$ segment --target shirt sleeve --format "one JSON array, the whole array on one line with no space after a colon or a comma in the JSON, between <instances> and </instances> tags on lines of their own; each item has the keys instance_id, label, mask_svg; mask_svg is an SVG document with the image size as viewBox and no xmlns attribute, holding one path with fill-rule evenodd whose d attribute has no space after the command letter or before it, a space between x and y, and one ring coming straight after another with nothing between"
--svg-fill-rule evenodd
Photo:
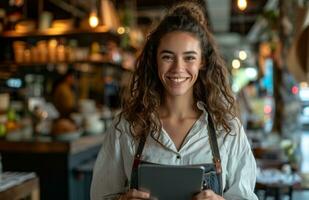
<instances>
[{"instance_id":1,"label":"shirt sleeve","mask_svg":"<svg viewBox=\"0 0 309 200\"><path fill-rule=\"evenodd\" d=\"M226 186L224 190L224 195L223 195L226 200L258 200L258 199L254 192L254 189L256 181L256 162L251 150L250 145L247 138L243 128L238 122L239 127L235 129L240 131L236 131L236 135L232 136L227 136L231 138L230 146L226 147L229 148L227 168L226 180Z\"/></svg>"},{"instance_id":2,"label":"shirt sleeve","mask_svg":"<svg viewBox=\"0 0 309 200\"><path fill-rule=\"evenodd\" d=\"M102 146L97 158L94 168L91 186L91 200L111 200L118 199L121 194L125 192L125 188L126 178L122 156L121 149L120 140L121 134L112 126L105 134Z\"/></svg>"}]
</instances>

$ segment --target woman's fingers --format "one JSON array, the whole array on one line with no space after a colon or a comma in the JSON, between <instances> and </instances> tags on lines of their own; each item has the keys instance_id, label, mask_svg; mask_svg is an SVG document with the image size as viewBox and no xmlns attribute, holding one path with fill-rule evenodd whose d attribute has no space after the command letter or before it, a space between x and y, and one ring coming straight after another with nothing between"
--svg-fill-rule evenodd
<instances>
[{"instance_id":1,"label":"woman's fingers","mask_svg":"<svg viewBox=\"0 0 309 200\"><path fill-rule=\"evenodd\" d=\"M202 191L195 196L194 195L193 200L225 200L222 197L216 194L211 190L204 190Z\"/></svg>"},{"instance_id":2,"label":"woman's fingers","mask_svg":"<svg viewBox=\"0 0 309 200\"><path fill-rule=\"evenodd\" d=\"M194 196L193 200L200 200L205 199L209 197L211 197L212 193L212 191L210 190L204 190L202 191L195 196Z\"/></svg>"},{"instance_id":3,"label":"woman's fingers","mask_svg":"<svg viewBox=\"0 0 309 200\"><path fill-rule=\"evenodd\" d=\"M130 197L134 198L149 199L150 195L149 193L141 191L134 189L132 190L130 190L129 193L131 195Z\"/></svg>"},{"instance_id":4,"label":"woman's fingers","mask_svg":"<svg viewBox=\"0 0 309 200\"><path fill-rule=\"evenodd\" d=\"M141 191L134 189L132 189L128 191L123 197L123 198L120 199L123 200L133 200L148 199L150 198L150 194L146 192Z\"/></svg>"}]
</instances>

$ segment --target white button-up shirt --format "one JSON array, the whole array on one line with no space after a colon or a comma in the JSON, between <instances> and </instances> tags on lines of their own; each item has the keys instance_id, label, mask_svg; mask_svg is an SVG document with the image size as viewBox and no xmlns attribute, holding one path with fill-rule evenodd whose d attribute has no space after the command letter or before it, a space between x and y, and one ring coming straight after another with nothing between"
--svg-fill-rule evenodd
<instances>
[{"instance_id":1,"label":"white button-up shirt","mask_svg":"<svg viewBox=\"0 0 309 200\"><path fill-rule=\"evenodd\" d=\"M91 200L117 199L121 193L126 192L130 181L132 166L138 143L130 134L129 125L125 120L121 120L117 130L114 125L105 133L105 137L94 168L91 190ZM223 186L223 195L226 200L241 200L245 199L252 200L257 200L254 190L256 178L256 164L250 146L243 128L237 119L231 120L232 128L232 132L226 136L224 131L217 130L217 139L221 158ZM168 165L184 165L213 163L211 148L209 142L207 126L207 113L200 102L197 107L203 111L203 113L193 126L186 137L179 151L176 148L173 142L165 130L162 128L160 134L158 133L148 136L146 141L141 159L149 162Z\"/></svg>"}]
</instances>

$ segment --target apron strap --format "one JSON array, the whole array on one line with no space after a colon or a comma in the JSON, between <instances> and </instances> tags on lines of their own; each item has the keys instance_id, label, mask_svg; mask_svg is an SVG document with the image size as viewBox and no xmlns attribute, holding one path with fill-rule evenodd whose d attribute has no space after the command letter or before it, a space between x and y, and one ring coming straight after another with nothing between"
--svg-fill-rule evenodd
<instances>
[{"instance_id":1,"label":"apron strap","mask_svg":"<svg viewBox=\"0 0 309 200\"><path fill-rule=\"evenodd\" d=\"M146 136L144 135L143 134L140 138L139 144L135 155L134 158L133 164L131 172L131 179L130 188L133 189L137 189L138 187L137 183L138 175L138 167L141 161L140 159L143 151L146 140Z\"/></svg>"},{"instance_id":2,"label":"apron strap","mask_svg":"<svg viewBox=\"0 0 309 200\"><path fill-rule=\"evenodd\" d=\"M140 138L139 144L137 150L136 154L135 155L135 159L139 159L139 161L142 154L146 140L146 136L144 135L143 134Z\"/></svg>"},{"instance_id":3,"label":"apron strap","mask_svg":"<svg viewBox=\"0 0 309 200\"><path fill-rule=\"evenodd\" d=\"M213 157L213 161L215 165L217 174L221 174L222 172L221 159L219 150L218 145L215 128L214 127L213 121L209 113L208 114L208 129L209 141L211 148Z\"/></svg>"},{"instance_id":4,"label":"apron strap","mask_svg":"<svg viewBox=\"0 0 309 200\"><path fill-rule=\"evenodd\" d=\"M219 192L221 196L223 196L223 192L222 183L223 183L222 176L222 172L221 159L219 150L218 145L215 128L214 127L213 121L209 113L208 114L208 129L209 141L211 148L213 157L213 161L216 169L217 176L219 183Z\"/></svg>"}]
</instances>

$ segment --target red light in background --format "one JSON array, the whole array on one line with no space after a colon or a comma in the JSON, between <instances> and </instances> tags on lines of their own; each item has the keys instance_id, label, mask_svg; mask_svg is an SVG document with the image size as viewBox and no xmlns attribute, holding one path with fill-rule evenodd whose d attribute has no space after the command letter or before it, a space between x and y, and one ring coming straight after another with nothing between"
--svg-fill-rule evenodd
<instances>
[{"instance_id":1,"label":"red light in background","mask_svg":"<svg viewBox=\"0 0 309 200\"><path fill-rule=\"evenodd\" d=\"M272 107L269 105L265 105L264 108L264 113L266 114L270 114L272 111Z\"/></svg>"},{"instance_id":2,"label":"red light in background","mask_svg":"<svg viewBox=\"0 0 309 200\"><path fill-rule=\"evenodd\" d=\"M292 92L293 94L297 94L299 90L297 86L293 86L292 88Z\"/></svg>"}]
</instances>

